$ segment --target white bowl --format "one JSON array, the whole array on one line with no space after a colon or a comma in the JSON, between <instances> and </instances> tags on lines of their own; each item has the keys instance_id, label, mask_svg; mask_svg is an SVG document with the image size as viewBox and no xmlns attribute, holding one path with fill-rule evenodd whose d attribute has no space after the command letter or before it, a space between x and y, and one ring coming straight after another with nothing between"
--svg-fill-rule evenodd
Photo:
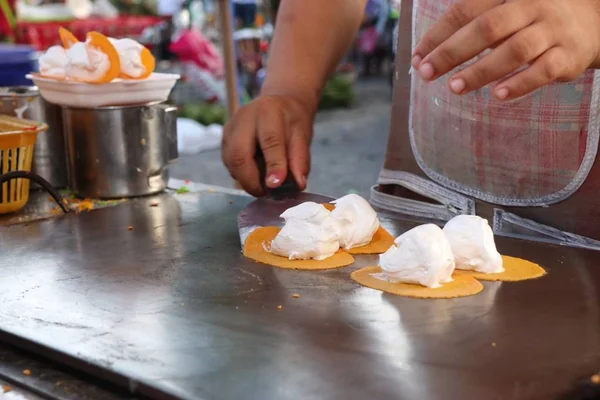
<instances>
[{"instance_id":1,"label":"white bowl","mask_svg":"<svg viewBox=\"0 0 600 400\"><path fill-rule=\"evenodd\" d=\"M175 74L153 73L150 77L144 80L127 80L117 79L109 83L101 84L92 84L70 81L61 81L28 74L27 78L32 80L39 89L41 95L46 101L57 105L84 108L93 108L97 107L142 104L167 101L170 93L180 76Z\"/></svg>"}]
</instances>

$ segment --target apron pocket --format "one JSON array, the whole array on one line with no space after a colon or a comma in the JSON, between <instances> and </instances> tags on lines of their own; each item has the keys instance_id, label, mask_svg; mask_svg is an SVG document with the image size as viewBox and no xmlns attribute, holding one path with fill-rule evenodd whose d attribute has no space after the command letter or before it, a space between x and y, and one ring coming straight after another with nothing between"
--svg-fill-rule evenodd
<instances>
[{"instance_id":1,"label":"apron pocket","mask_svg":"<svg viewBox=\"0 0 600 400\"><path fill-rule=\"evenodd\" d=\"M474 201L428 180L407 172L387 170L381 172L377 185L371 189L371 203L376 207L395 214L400 214L410 217L416 217L439 221L447 221L458 215L465 214L475 215L475 205Z\"/></svg>"}]
</instances>

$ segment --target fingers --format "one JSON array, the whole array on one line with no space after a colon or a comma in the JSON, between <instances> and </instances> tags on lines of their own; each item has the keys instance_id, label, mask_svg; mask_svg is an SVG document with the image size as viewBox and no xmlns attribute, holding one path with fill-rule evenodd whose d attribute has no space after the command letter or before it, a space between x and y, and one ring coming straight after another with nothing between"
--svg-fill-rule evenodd
<instances>
[{"instance_id":1,"label":"fingers","mask_svg":"<svg viewBox=\"0 0 600 400\"><path fill-rule=\"evenodd\" d=\"M264 195L264 192L260 181L259 172L255 162L254 157L256 150L256 136L254 120L241 109L239 114L233 122L226 125L224 129L224 135L222 153L223 162L229 170L233 178L237 180L245 191L254 196L258 197Z\"/></svg>"},{"instance_id":2,"label":"fingers","mask_svg":"<svg viewBox=\"0 0 600 400\"><path fill-rule=\"evenodd\" d=\"M498 84L494 90L494 96L500 100L509 100L518 98L554 81L561 80L570 80L575 79L578 74L569 70L569 58L562 49L555 47L547 51L533 63L530 67Z\"/></svg>"},{"instance_id":3,"label":"fingers","mask_svg":"<svg viewBox=\"0 0 600 400\"><path fill-rule=\"evenodd\" d=\"M307 177L310 171L310 145L309 141L310 133L305 131L306 128L299 125L295 125L291 127L292 131L288 149L288 155L290 170L299 186L300 190L305 190L307 185Z\"/></svg>"},{"instance_id":4,"label":"fingers","mask_svg":"<svg viewBox=\"0 0 600 400\"><path fill-rule=\"evenodd\" d=\"M292 96L266 96L258 98L238 111L231 122L224 127L222 158L233 177L252 195L260 196L265 194L264 185L269 188L279 187L286 180L289 169L302 191L306 186L306 180L310 167L310 159L309 150L314 112ZM257 146L260 146L266 167L264 183L260 181L260 173L255 158Z\"/></svg>"},{"instance_id":5,"label":"fingers","mask_svg":"<svg viewBox=\"0 0 600 400\"><path fill-rule=\"evenodd\" d=\"M478 16L441 43L426 56L418 68L422 78L426 80L436 79L480 54L487 49L525 28L535 20L536 14L536 8L532 7L530 2L513 2L498 6Z\"/></svg>"},{"instance_id":6,"label":"fingers","mask_svg":"<svg viewBox=\"0 0 600 400\"><path fill-rule=\"evenodd\" d=\"M431 64L426 64L422 63L423 59L460 29L469 23L478 16L492 8L503 3L503 0L462 0L454 3L442 17L437 20L417 44L413 53L412 66L425 76L423 79L431 79L435 74Z\"/></svg>"},{"instance_id":7,"label":"fingers","mask_svg":"<svg viewBox=\"0 0 600 400\"><path fill-rule=\"evenodd\" d=\"M286 138L286 123L284 113L277 107L269 107L269 102L261 103L256 116L257 120L256 124L259 143L264 155L266 166L266 187L273 188L279 187L286 177L288 169Z\"/></svg>"},{"instance_id":8,"label":"fingers","mask_svg":"<svg viewBox=\"0 0 600 400\"><path fill-rule=\"evenodd\" d=\"M449 88L456 94L463 94L480 88L505 77L524 65L536 59L553 45L551 28L547 24L539 23L528 27L518 32L501 44L493 51L470 66L454 75L449 81Z\"/></svg>"}]
</instances>

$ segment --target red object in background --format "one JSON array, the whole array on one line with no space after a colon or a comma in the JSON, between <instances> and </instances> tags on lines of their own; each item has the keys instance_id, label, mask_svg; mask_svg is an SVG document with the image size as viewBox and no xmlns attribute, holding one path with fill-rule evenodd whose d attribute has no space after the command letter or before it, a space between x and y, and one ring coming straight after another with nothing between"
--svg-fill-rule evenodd
<instances>
[{"instance_id":1,"label":"red object in background","mask_svg":"<svg viewBox=\"0 0 600 400\"><path fill-rule=\"evenodd\" d=\"M269 42L266 40L261 40L260 43L260 52L264 54L267 54L269 50Z\"/></svg>"},{"instance_id":2,"label":"red object in background","mask_svg":"<svg viewBox=\"0 0 600 400\"><path fill-rule=\"evenodd\" d=\"M7 19L3 12L2 12L0 8L0 37L5 36L11 36L12 32ZM16 5L16 0L7 0L8 5L10 6L14 13L16 8L15 3Z\"/></svg>"},{"instance_id":3,"label":"red object in background","mask_svg":"<svg viewBox=\"0 0 600 400\"><path fill-rule=\"evenodd\" d=\"M199 32L195 30L186 30L179 38L170 45L170 51L178 57L182 62L192 62L200 68L210 72L215 78L221 78L224 73L224 68L223 61L219 53L211 41L206 38Z\"/></svg>"},{"instance_id":4,"label":"red object in background","mask_svg":"<svg viewBox=\"0 0 600 400\"><path fill-rule=\"evenodd\" d=\"M139 36L145 29L165 21L167 17L141 16L120 16L114 19L94 18L90 18L83 20L77 20L60 22L28 23L23 22L17 24L14 34L16 43L29 45L39 51L43 51L54 45L59 45L61 44L58 32L59 27L63 27L69 30L80 40L84 40L87 33L91 31L96 31L110 37L118 38Z\"/></svg>"}]
</instances>

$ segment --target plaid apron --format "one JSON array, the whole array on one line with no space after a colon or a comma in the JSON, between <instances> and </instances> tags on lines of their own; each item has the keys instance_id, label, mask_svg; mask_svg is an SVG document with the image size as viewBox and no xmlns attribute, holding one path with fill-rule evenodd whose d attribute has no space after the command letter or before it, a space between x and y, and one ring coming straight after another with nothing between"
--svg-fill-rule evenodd
<instances>
[{"instance_id":1,"label":"plaid apron","mask_svg":"<svg viewBox=\"0 0 600 400\"><path fill-rule=\"evenodd\" d=\"M382 209L442 222L458 214L479 214L492 220L496 233L600 250L600 186L600 165L596 161L600 131L600 74L590 70L574 82L552 84L520 99L510 102L500 102L493 99L488 87L464 96L456 96L447 89L447 76L427 84L415 74L409 74L412 47L451 4L453 0L403 0L401 6L396 63L392 124L385 164L377 186L372 190L372 203Z\"/></svg>"}]
</instances>

